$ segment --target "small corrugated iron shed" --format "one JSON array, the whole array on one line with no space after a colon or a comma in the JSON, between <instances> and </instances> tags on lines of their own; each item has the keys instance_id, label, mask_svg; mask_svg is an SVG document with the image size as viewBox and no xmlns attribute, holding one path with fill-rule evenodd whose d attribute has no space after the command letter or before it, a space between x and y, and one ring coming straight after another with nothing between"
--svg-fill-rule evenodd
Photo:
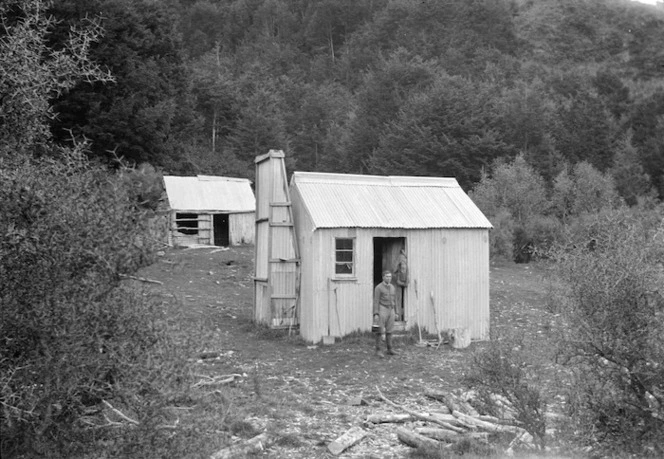
<instances>
[{"instance_id":1,"label":"small corrugated iron shed","mask_svg":"<svg viewBox=\"0 0 664 459\"><path fill-rule=\"evenodd\" d=\"M209 245L224 246L254 243L255 219L255 198L249 179L200 175L195 177L164 176L164 183L170 211L170 221L169 244L176 246Z\"/></svg>"},{"instance_id":2,"label":"small corrugated iron shed","mask_svg":"<svg viewBox=\"0 0 664 459\"><path fill-rule=\"evenodd\" d=\"M473 339L481 340L489 338L489 251L488 232L493 226L453 178L380 176L295 172L291 178L290 189L296 234L301 262L298 317L301 334L306 340L316 342L327 336L343 336L355 331L369 331L371 326L373 289L381 280L382 270L395 271L398 264L405 256L408 268L408 284L399 294L399 320L405 329L418 325L431 333L459 328L467 330Z\"/></svg>"}]
</instances>

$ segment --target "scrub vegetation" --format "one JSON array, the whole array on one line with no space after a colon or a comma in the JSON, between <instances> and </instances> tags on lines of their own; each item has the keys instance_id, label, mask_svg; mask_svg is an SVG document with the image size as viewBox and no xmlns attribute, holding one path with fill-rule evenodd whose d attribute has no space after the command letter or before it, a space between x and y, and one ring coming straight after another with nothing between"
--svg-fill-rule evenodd
<instances>
[{"instance_id":1,"label":"scrub vegetation","mask_svg":"<svg viewBox=\"0 0 664 459\"><path fill-rule=\"evenodd\" d=\"M661 457L664 453L664 207L664 90L661 69L664 9L620 1L364 1L198 0L131 1L7 0L0 7L0 415L1 457L206 457L255 437L263 440L254 455L265 457L325 457L327 445L353 426L363 426L369 435L347 452L359 455L430 457L532 455L559 457ZM209 174L252 177L254 157L272 148L286 151L288 170L455 176L491 221L491 340L464 349L417 347L408 333L397 343L402 355L385 360L374 358L372 337L358 333L330 346L304 342L295 331L273 331L252 323L253 247L168 250L157 238L152 224L162 195L161 175ZM463 442L449 448L411 448L398 441L395 424L366 425L369 414L395 412L385 399L415 411L435 411L440 406L423 395L431 389L465 396L484 414L498 416L507 402L514 411L513 421L534 439L518 445L505 433L490 435L488 443Z\"/></svg>"}]
</instances>

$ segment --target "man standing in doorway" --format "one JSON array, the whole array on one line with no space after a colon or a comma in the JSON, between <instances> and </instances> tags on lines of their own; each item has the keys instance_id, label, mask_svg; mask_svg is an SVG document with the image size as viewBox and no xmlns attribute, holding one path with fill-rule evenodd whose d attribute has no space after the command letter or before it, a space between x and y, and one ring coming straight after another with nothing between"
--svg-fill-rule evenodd
<instances>
[{"instance_id":1,"label":"man standing in doorway","mask_svg":"<svg viewBox=\"0 0 664 459\"><path fill-rule=\"evenodd\" d=\"M394 278L396 286L396 320L405 320L404 299L405 289L408 284L408 268L406 252L404 248L401 248L394 274Z\"/></svg>"},{"instance_id":2,"label":"man standing in doorway","mask_svg":"<svg viewBox=\"0 0 664 459\"><path fill-rule=\"evenodd\" d=\"M376 286L374 291L373 312L373 317L374 325L380 326L375 334L376 344L376 355L382 358L384 356L381 351L381 336L385 332L387 351L387 355L397 355L392 346L392 335L394 328L396 300L396 288L391 282L392 278L392 274L389 270L382 273L382 282Z\"/></svg>"}]
</instances>

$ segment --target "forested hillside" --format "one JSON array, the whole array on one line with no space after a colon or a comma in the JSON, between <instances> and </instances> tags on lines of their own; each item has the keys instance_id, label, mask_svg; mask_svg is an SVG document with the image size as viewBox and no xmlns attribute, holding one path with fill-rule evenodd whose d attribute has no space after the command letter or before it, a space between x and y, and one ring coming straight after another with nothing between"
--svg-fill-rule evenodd
<instances>
[{"instance_id":1,"label":"forested hillside","mask_svg":"<svg viewBox=\"0 0 664 459\"><path fill-rule=\"evenodd\" d=\"M620 0L0 0L0 316L0 456L65 458L116 457L207 457L255 431L253 420L266 419L279 447L311 458L333 439L318 422L322 416L348 427L347 406L282 398L293 389L293 374L306 383L298 389L310 395L350 388L332 381L317 360L309 360L311 380L300 371L301 355L335 356L289 341L281 343L296 363L267 355L263 366L216 323L222 323L250 342L277 336L252 321L250 249L239 265L232 250L224 260L205 257L211 268L164 258L159 209L164 174L215 174L253 178L255 156L276 148L286 151L288 170L455 176L492 223L488 242L491 263L539 261L548 278L528 277L548 292L531 305L515 282L502 282L491 294L491 318L504 322L507 335L496 334L461 360L442 358L476 374L463 384L483 392L484 413L505 413L491 401L496 394L518 409L510 424L524 427L543 449L547 440L574 449L573 457L664 457L664 430L664 48L664 3L656 7ZM247 379L236 391L216 390L220 380L202 374L194 356L225 343L228 339L231 383ZM356 359L360 398L368 381L388 375L394 366L371 361L369 373L358 335L338 354L348 369L347 358ZM464 439L458 455L446 447L426 457L457 457L478 451L495 458L514 440L501 435L475 451ZM400 361L447 385L447 370L406 357ZM525 342L523 317L531 317L532 342L547 349L545 358ZM147 266L188 288L139 275ZM563 418L547 418L546 405L563 402ZM410 367L406 377L393 378L401 392L412 390ZM237 326L235 310L245 308L247 328ZM150 293L136 283L163 285L164 291ZM316 435L293 435L293 425L305 426ZM540 369L556 369L555 379L542 379ZM426 355L414 345L409 355Z\"/></svg>"},{"instance_id":2,"label":"forested hillside","mask_svg":"<svg viewBox=\"0 0 664 459\"><path fill-rule=\"evenodd\" d=\"M603 172L620 167L644 172L661 198L664 194L664 9L625 0L416 0L69 0L55 0L50 12L63 22L51 38L56 45L70 28L87 17L101 16L105 35L91 50L91 58L114 75L115 83L82 84L57 98L55 109L59 115L51 130L58 141L68 142L73 135L90 138L94 155L109 159L117 155L138 163L147 162L170 174L213 174L252 177L254 156L275 148L286 151L290 169L356 173L454 176L469 190L497 158L514 158L519 152L549 182L567 166L586 161Z\"/></svg>"}]
</instances>

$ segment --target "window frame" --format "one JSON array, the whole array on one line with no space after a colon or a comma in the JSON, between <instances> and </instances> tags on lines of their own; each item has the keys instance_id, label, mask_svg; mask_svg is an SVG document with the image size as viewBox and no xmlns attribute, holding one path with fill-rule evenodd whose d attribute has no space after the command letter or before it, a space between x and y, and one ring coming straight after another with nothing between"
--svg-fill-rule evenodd
<instances>
[{"instance_id":1,"label":"window frame","mask_svg":"<svg viewBox=\"0 0 664 459\"><path fill-rule=\"evenodd\" d=\"M333 256L333 263L334 277L342 279L352 279L356 278L356 237L345 237L334 237ZM338 241L342 241L340 240L350 241L351 245L350 249L338 247ZM350 253L351 262L339 260L339 253ZM338 268L344 265L350 265L350 272L337 272Z\"/></svg>"},{"instance_id":2,"label":"window frame","mask_svg":"<svg viewBox=\"0 0 664 459\"><path fill-rule=\"evenodd\" d=\"M180 233L184 235L191 236L195 236L199 235L200 227L199 214L191 212L175 212L175 230Z\"/></svg>"}]
</instances>

